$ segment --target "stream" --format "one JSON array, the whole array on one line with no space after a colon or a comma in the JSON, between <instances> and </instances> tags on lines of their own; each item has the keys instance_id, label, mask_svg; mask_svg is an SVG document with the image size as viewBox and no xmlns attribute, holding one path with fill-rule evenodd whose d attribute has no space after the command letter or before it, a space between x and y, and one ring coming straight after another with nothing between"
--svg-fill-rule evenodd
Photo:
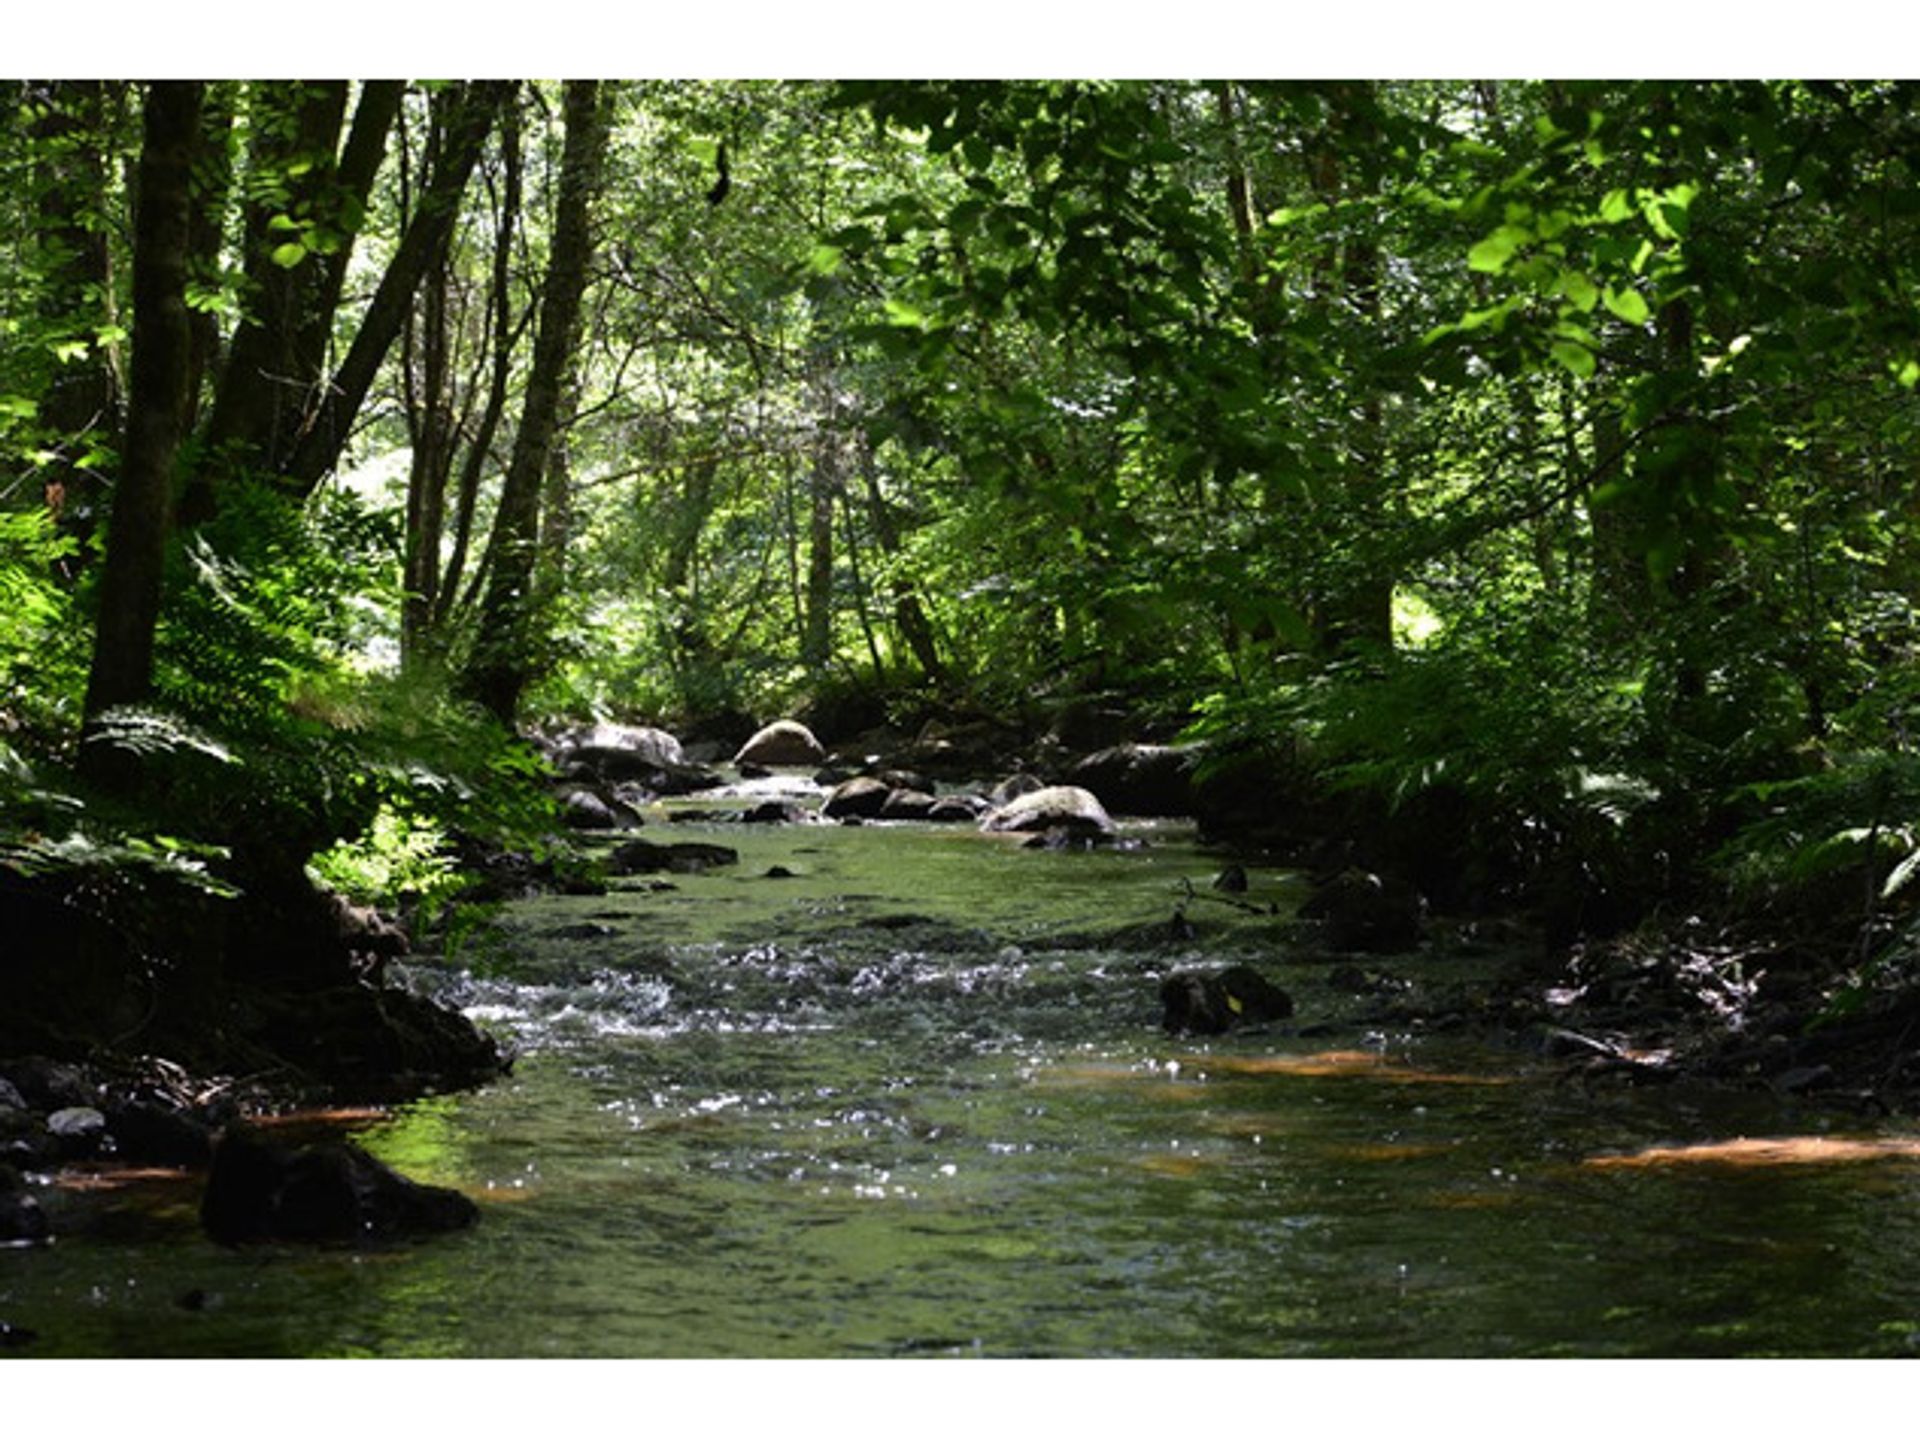
<instances>
[{"instance_id":1,"label":"stream","mask_svg":"<svg viewBox=\"0 0 1920 1438\"><path fill-rule=\"evenodd\" d=\"M461 1187L484 1211L474 1230L386 1249L219 1248L198 1231L198 1180L166 1173L71 1176L41 1197L63 1238L46 1251L0 1251L0 1313L39 1334L30 1356L1537 1356L1897 1355L1920 1348L1920 1167L1912 1124L1861 1121L1761 1093L1576 1084L1520 1046L1416 1025L1409 1002L1474 993L1503 957L1417 954L1362 961L1378 993L1329 984L1335 962L1287 943L1283 919L1306 893L1301 875L1256 870L1246 900L1278 917L1220 903L1206 886L1222 862L1178 822L1125 824L1141 848L1083 853L1029 851L966 826L726 824L687 800L687 823L652 809L642 836L736 847L737 867L618 880L604 897L541 897L511 904L446 960L419 959L406 978L455 1002L521 1049L512 1075L491 1087L343 1121L358 1141L414 1179ZM1212 1040L1162 1034L1156 989L1166 967L1251 962L1295 996L1293 1020ZM742 786L727 809L795 788L789 780ZM1179 907L1194 936L1158 942Z\"/></svg>"}]
</instances>

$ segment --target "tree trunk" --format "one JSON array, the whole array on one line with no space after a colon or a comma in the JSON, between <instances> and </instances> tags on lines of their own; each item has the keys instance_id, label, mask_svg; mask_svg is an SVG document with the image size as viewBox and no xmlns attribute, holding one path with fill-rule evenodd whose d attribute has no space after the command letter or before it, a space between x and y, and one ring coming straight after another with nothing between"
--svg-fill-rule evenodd
<instances>
[{"instance_id":1,"label":"tree trunk","mask_svg":"<svg viewBox=\"0 0 1920 1438\"><path fill-rule=\"evenodd\" d=\"M512 726L522 692L531 676L537 616L532 598L542 480L546 473L574 345L593 243L591 208L600 186L607 134L598 82L567 83L563 103L566 131L555 225L532 361L520 423L496 514L491 564L481 610L480 630L465 682L469 694L505 725Z\"/></svg>"},{"instance_id":2,"label":"tree trunk","mask_svg":"<svg viewBox=\"0 0 1920 1438\"><path fill-rule=\"evenodd\" d=\"M207 87L203 104L201 141L192 180L189 249L189 284L211 292L218 288L221 253L225 240L224 216L234 182L230 146L238 86L232 82L218 82ZM207 375L215 370L221 336L217 315L211 307L190 308L191 338L187 381L188 393L184 427L189 434L200 421L200 406Z\"/></svg>"},{"instance_id":3,"label":"tree trunk","mask_svg":"<svg viewBox=\"0 0 1920 1438\"><path fill-rule=\"evenodd\" d=\"M112 706L143 701L151 691L153 652L169 518L174 461L182 437L191 333L185 300L192 163L199 132L203 87L199 82L155 82L149 87L144 112L133 259L134 319L128 419L101 583L99 617L84 710L89 724ZM94 771L105 777L113 764L105 750L92 746Z\"/></svg>"},{"instance_id":4,"label":"tree trunk","mask_svg":"<svg viewBox=\"0 0 1920 1438\"><path fill-rule=\"evenodd\" d=\"M241 468L270 470L274 456L290 441L322 369L300 350L302 337L310 335L326 282L320 263L299 245L300 231L286 227L324 223L336 170L335 153L347 100L347 81L255 86L248 188L257 196L245 207L244 272L249 295L248 313L235 332L204 436L205 447ZM210 517L215 503L212 469L202 466L182 500L182 520L190 525Z\"/></svg>"},{"instance_id":5,"label":"tree trunk","mask_svg":"<svg viewBox=\"0 0 1920 1438\"><path fill-rule=\"evenodd\" d=\"M448 257L444 247L425 281L420 306L419 338L408 363L408 423L412 448L406 507L401 636L402 662L410 667L420 658L439 584L440 549L445 510L445 493L454 442L453 404L447 321Z\"/></svg>"},{"instance_id":6,"label":"tree trunk","mask_svg":"<svg viewBox=\"0 0 1920 1438\"><path fill-rule=\"evenodd\" d=\"M513 319L510 278L512 249L522 192L521 116L518 102L506 103L501 124L502 190L496 224L490 299L492 307L492 370L486 402L461 469L455 505L453 548L434 594L429 620L434 628L441 628L450 620L465 572L480 482L506 404L512 359L520 329Z\"/></svg>"},{"instance_id":7,"label":"tree trunk","mask_svg":"<svg viewBox=\"0 0 1920 1438\"><path fill-rule=\"evenodd\" d=\"M803 635L801 649L802 660L810 666L823 667L831 657L832 641L834 558L833 503L839 484L839 435L830 427L817 437L809 481L809 535Z\"/></svg>"},{"instance_id":8,"label":"tree trunk","mask_svg":"<svg viewBox=\"0 0 1920 1438\"><path fill-rule=\"evenodd\" d=\"M947 673L939 655L933 628L911 582L899 568L900 542L898 528L891 510L881 492L873 454L863 447L861 463L871 521L876 539L892 570L890 582L895 625L926 677L939 685L946 683Z\"/></svg>"},{"instance_id":9,"label":"tree trunk","mask_svg":"<svg viewBox=\"0 0 1920 1438\"><path fill-rule=\"evenodd\" d=\"M284 476L291 492L304 499L334 466L372 382L406 319L416 291L456 219L460 199L498 113L517 87L517 82L475 81L454 94L441 167L437 170L382 277L345 358L305 412L283 460L277 457L271 469Z\"/></svg>"}]
</instances>

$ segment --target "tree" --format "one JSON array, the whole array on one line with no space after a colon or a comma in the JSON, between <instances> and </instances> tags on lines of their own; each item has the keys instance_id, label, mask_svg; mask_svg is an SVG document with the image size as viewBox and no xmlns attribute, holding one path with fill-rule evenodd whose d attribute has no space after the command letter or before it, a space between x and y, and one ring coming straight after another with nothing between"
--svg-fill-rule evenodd
<instances>
[{"instance_id":1,"label":"tree","mask_svg":"<svg viewBox=\"0 0 1920 1438\"><path fill-rule=\"evenodd\" d=\"M533 666L538 621L534 599L541 489L550 462L594 244L592 207L600 186L608 127L600 85L595 82L568 82L563 98L566 134L552 248L543 286L531 367L512 454L497 508L475 654L467 670L466 685L473 697L504 724L511 725Z\"/></svg>"},{"instance_id":2,"label":"tree","mask_svg":"<svg viewBox=\"0 0 1920 1438\"><path fill-rule=\"evenodd\" d=\"M133 265L134 319L126 433L100 587L100 613L84 708L90 722L114 706L141 702L151 691L154 632L160 608L162 572L170 523L174 468L185 421L191 333L186 298L192 163L199 137L203 86L196 82L155 82L147 88L139 168Z\"/></svg>"}]
</instances>

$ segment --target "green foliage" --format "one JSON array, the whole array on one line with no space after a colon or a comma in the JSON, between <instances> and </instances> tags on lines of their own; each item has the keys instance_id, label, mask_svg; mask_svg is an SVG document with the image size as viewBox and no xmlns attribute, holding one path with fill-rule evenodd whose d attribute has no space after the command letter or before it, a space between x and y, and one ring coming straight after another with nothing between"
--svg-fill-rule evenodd
<instances>
[{"instance_id":1,"label":"green foliage","mask_svg":"<svg viewBox=\"0 0 1920 1438\"><path fill-rule=\"evenodd\" d=\"M73 719L70 703L84 684L84 655L68 590L56 581L60 566L74 556L78 548L72 538L58 533L45 509L0 512L0 721L11 715L18 724L50 728Z\"/></svg>"},{"instance_id":2,"label":"green foliage","mask_svg":"<svg viewBox=\"0 0 1920 1438\"><path fill-rule=\"evenodd\" d=\"M467 886L447 848L445 833L439 825L416 813L408 813L385 802L366 831L355 839L341 841L313 858L309 868L324 885L359 902L391 906L407 899L420 900L429 914Z\"/></svg>"}]
</instances>

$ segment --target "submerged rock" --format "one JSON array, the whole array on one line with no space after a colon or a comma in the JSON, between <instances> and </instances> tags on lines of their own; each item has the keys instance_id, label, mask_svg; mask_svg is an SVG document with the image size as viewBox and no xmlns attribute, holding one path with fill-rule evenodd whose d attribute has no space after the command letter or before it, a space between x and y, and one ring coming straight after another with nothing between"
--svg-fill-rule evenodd
<instances>
[{"instance_id":1,"label":"submerged rock","mask_svg":"<svg viewBox=\"0 0 1920 1438\"><path fill-rule=\"evenodd\" d=\"M339 1242L380 1241L468 1227L478 1219L477 1205L456 1190L419 1184L403 1177L355 1145L338 1141L293 1148L239 1125L228 1128L217 1145L201 1209L202 1225L214 1240L230 1245L254 1241Z\"/></svg>"},{"instance_id":2,"label":"submerged rock","mask_svg":"<svg viewBox=\"0 0 1920 1438\"><path fill-rule=\"evenodd\" d=\"M1169 975L1159 987L1163 1010L1163 1027L1170 1034L1218 1035L1237 1027L1291 1017L1295 1007L1290 996L1247 965L1235 965L1217 973L1182 971Z\"/></svg>"},{"instance_id":3,"label":"submerged rock","mask_svg":"<svg viewBox=\"0 0 1920 1438\"><path fill-rule=\"evenodd\" d=\"M634 839L616 848L606 861L607 872L617 875L631 875L666 871L691 874L700 873L709 868L738 863L739 856L736 850L724 846L692 842L658 844L642 839Z\"/></svg>"},{"instance_id":4,"label":"submerged rock","mask_svg":"<svg viewBox=\"0 0 1920 1438\"><path fill-rule=\"evenodd\" d=\"M1075 833L1113 834L1115 826L1098 799L1086 789L1073 786L1049 786L1021 795L987 814L979 823L983 832L1013 832L1032 833L1060 829Z\"/></svg>"},{"instance_id":5,"label":"submerged rock","mask_svg":"<svg viewBox=\"0 0 1920 1438\"><path fill-rule=\"evenodd\" d=\"M1357 869L1348 869L1326 884L1300 908L1300 918L1323 922L1329 947L1346 952L1395 953L1413 949L1420 941L1426 907L1424 898L1407 882Z\"/></svg>"},{"instance_id":6,"label":"submerged rock","mask_svg":"<svg viewBox=\"0 0 1920 1438\"><path fill-rule=\"evenodd\" d=\"M826 760L826 749L806 726L792 720L777 720L763 727L744 744L735 756L735 763L777 766L818 766Z\"/></svg>"},{"instance_id":7,"label":"submerged rock","mask_svg":"<svg viewBox=\"0 0 1920 1438\"><path fill-rule=\"evenodd\" d=\"M0 1164L0 1245L23 1245L44 1243L49 1237L48 1221L36 1198L27 1191L19 1174L11 1166Z\"/></svg>"}]
</instances>

